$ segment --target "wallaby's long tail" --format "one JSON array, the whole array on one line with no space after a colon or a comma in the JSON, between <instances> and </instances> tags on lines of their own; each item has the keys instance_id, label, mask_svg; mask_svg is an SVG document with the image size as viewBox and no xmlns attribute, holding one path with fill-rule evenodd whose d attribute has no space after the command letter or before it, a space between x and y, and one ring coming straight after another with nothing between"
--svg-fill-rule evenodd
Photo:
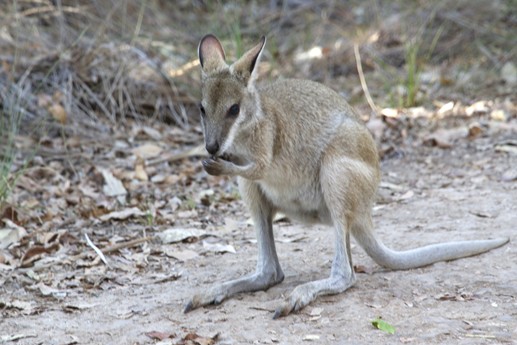
<instances>
[{"instance_id":1,"label":"wallaby's long tail","mask_svg":"<svg viewBox=\"0 0 517 345\"><path fill-rule=\"evenodd\" d=\"M368 229L356 229L353 233L355 238L373 260L380 265L392 269L407 269L420 267L441 261L446 261L476 255L501 246L509 242L509 238L502 238L487 240L464 241L440 243L404 251L395 251L387 247L380 241L375 236L372 230Z\"/></svg>"}]
</instances>

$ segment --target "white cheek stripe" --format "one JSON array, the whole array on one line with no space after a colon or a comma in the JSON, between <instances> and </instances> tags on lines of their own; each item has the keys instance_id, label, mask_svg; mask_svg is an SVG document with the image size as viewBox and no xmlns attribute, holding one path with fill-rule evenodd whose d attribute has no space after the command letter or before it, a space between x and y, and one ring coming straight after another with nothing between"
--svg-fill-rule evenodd
<instances>
[{"instance_id":1,"label":"white cheek stripe","mask_svg":"<svg viewBox=\"0 0 517 345\"><path fill-rule=\"evenodd\" d=\"M220 149L220 154L224 154L232 145L238 130L239 126L242 121L243 120L240 120L244 118L243 114L240 114L240 115L237 119L232 125L226 139Z\"/></svg>"},{"instance_id":2,"label":"white cheek stripe","mask_svg":"<svg viewBox=\"0 0 517 345\"><path fill-rule=\"evenodd\" d=\"M247 118L247 114L243 114L241 113L237 119L232 125L228 134L220 150L220 154L224 154L232 145L234 141L241 124ZM260 100L259 94L255 92L255 114L251 115L257 119L263 118L263 113Z\"/></svg>"}]
</instances>

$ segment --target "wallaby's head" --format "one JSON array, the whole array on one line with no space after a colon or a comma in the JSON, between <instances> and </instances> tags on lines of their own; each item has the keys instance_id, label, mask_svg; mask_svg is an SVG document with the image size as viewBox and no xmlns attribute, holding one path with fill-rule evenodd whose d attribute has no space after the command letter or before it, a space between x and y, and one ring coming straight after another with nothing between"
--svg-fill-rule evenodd
<instances>
[{"instance_id":1,"label":"wallaby's head","mask_svg":"<svg viewBox=\"0 0 517 345\"><path fill-rule=\"evenodd\" d=\"M231 148L234 140L241 128L261 114L259 99L254 84L256 77L256 69L266 41L265 37L254 47L248 51L239 59L229 66L225 61L225 55L221 43L214 35L209 34L202 38L198 47L198 55L202 70L202 100L200 105L201 119L204 134L206 150L213 156L221 156L227 154Z\"/></svg>"}]
</instances>

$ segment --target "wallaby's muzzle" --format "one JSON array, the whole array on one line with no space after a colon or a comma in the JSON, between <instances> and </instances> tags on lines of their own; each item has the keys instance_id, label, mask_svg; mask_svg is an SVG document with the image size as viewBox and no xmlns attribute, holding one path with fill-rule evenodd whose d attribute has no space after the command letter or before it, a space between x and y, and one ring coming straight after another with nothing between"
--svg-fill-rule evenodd
<instances>
[{"instance_id":1,"label":"wallaby's muzzle","mask_svg":"<svg viewBox=\"0 0 517 345\"><path fill-rule=\"evenodd\" d=\"M218 142L216 141L212 141L214 142L206 143L206 146L205 144L206 149L210 155L215 155L218 151L220 147Z\"/></svg>"}]
</instances>

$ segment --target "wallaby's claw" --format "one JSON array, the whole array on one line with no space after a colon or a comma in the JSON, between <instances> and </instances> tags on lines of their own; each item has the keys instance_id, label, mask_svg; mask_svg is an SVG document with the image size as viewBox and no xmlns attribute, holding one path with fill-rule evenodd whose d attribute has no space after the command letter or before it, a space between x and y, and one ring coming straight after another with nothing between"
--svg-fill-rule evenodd
<instances>
[{"instance_id":1,"label":"wallaby's claw","mask_svg":"<svg viewBox=\"0 0 517 345\"><path fill-rule=\"evenodd\" d=\"M206 294L201 294L193 296L185 305L183 312L187 313L195 309L209 305L216 305L220 304L224 301L226 297L224 294L216 293L210 293Z\"/></svg>"},{"instance_id":2,"label":"wallaby's claw","mask_svg":"<svg viewBox=\"0 0 517 345\"><path fill-rule=\"evenodd\" d=\"M289 312L286 313L284 309L285 308L279 307L275 310L274 316L273 314L273 319L275 319L275 320L281 317L285 316L289 314Z\"/></svg>"},{"instance_id":3,"label":"wallaby's claw","mask_svg":"<svg viewBox=\"0 0 517 345\"><path fill-rule=\"evenodd\" d=\"M293 312L296 312L302 309L311 303L316 297L318 289L313 286L314 282L312 284L310 283L299 286L293 290L291 294L283 304L276 309L273 318L274 319L285 316Z\"/></svg>"},{"instance_id":4,"label":"wallaby's claw","mask_svg":"<svg viewBox=\"0 0 517 345\"><path fill-rule=\"evenodd\" d=\"M300 310L306 305L302 305L299 301L293 301L291 297L289 300L283 303L280 307L276 308L275 312L273 316L273 319L278 319L278 318L286 316L293 312L295 312Z\"/></svg>"},{"instance_id":5,"label":"wallaby's claw","mask_svg":"<svg viewBox=\"0 0 517 345\"><path fill-rule=\"evenodd\" d=\"M187 302L185 306L184 307L183 313L185 313L185 314L189 312L194 309L196 308L194 306L192 300L188 302Z\"/></svg>"}]
</instances>

